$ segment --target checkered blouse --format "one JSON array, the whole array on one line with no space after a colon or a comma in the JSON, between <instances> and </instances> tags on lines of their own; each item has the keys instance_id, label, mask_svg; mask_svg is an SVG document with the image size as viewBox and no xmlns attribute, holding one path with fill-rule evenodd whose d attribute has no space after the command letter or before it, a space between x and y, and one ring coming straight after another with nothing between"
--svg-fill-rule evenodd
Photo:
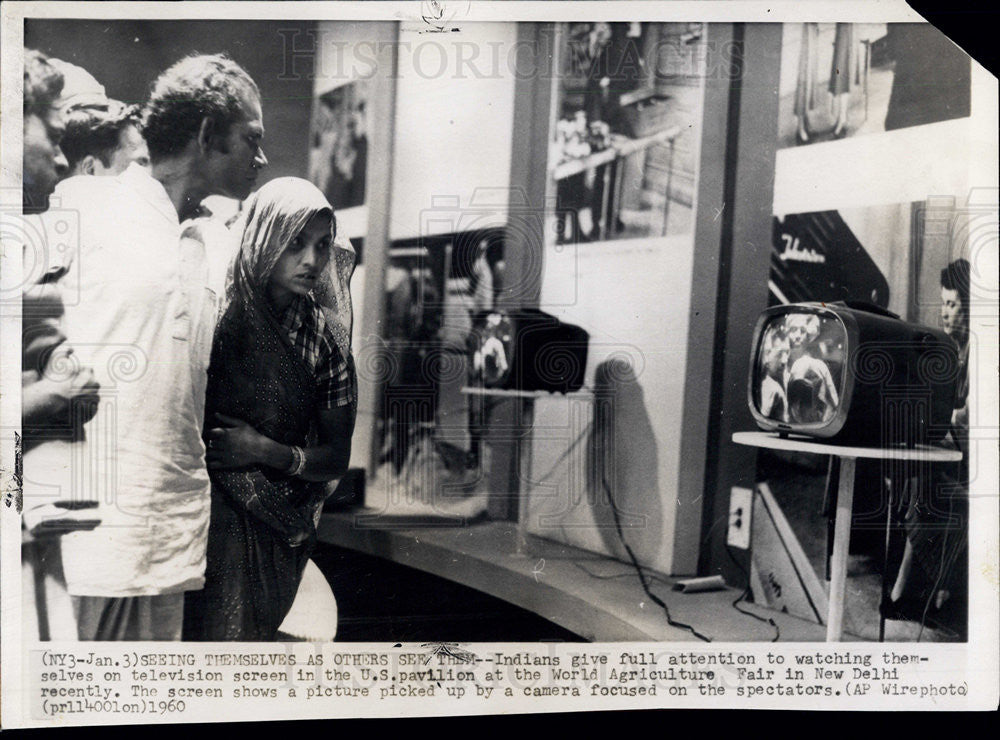
<instances>
[{"instance_id":1,"label":"checkered blouse","mask_svg":"<svg viewBox=\"0 0 1000 740\"><path fill-rule=\"evenodd\" d=\"M347 362L336 345L331 331L318 304L310 296L298 296L285 310L282 317L282 327L314 376L316 397L319 409L329 409L350 405L353 391Z\"/></svg>"}]
</instances>

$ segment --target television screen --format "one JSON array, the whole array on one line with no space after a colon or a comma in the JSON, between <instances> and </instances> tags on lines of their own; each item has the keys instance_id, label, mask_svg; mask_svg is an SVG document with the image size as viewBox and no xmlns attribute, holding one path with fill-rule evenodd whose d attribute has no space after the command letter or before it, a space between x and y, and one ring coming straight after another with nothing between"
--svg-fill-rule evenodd
<instances>
[{"instance_id":1,"label":"television screen","mask_svg":"<svg viewBox=\"0 0 1000 740\"><path fill-rule=\"evenodd\" d=\"M943 439L950 425L959 367L957 347L952 339L939 330L902 321L895 314L875 305L834 302L789 304L767 308L757 320L748 370L748 405L760 429L809 436L845 444L878 445L927 443Z\"/></svg>"},{"instance_id":2,"label":"television screen","mask_svg":"<svg viewBox=\"0 0 1000 740\"><path fill-rule=\"evenodd\" d=\"M583 386L587 364L589 333L581 327L561 321L556 317L536 309L523 309L509 314L503 311L485 311L473 317L473 330L470 335L469 352L470 383L489 388L567 393L578 391Z\"/></svg>"},{"instance_id":3,"label":"television screen","mask_svg":"<svg viewBox=\"0 0 1000 740\"><path fill-rule=\"evenodd\" d=\"M488 388L504 388L511 374L511 361L514 351L514 332L511 320L507 314L497 311L488 311L476 316L473 321L473 329L470 339L471 360L469 364L470 372L470 382L474 385L482 385Z\"/></svg>"},{"instance_id":4,"label":"television screen","mask_svg":"<svg viewBox=\"0 0 1000 740\"><path fill-rule=\"evenodd\" d=\"M845 349L847 342L847 328L836 315L804 311L776 314L764 327L758 347L753 398L758 413L769 419L792 424L820 424L829 422L837 410L844 392Z\"/></svg>"}]
</instances>

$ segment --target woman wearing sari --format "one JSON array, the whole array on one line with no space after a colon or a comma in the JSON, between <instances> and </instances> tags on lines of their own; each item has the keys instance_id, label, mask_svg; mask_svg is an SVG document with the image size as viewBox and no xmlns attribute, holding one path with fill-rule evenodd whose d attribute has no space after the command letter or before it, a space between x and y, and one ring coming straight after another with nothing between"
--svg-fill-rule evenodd
<instances>
[{"instance_id":1,"label":"woman wearing sari","mask_svg":"<svg viewBox=\"0 0 1000 740\"><path fill-rule=\"evenodd\" d=\"M213 486L205 590L186 594L185 640L272 641L293 602L305 567L316 540L316 522L329 485L347 470L356 406L356 379L350 353L351 307L348 287L356 256L347 239L336 240L336 223L332 208L318 188L299 178L278 178L264 185L248 202L245 214L232 230L239 243L227 279L226 304L215 335L208 375L206 414L207 464Z\"/></svg>"}]
</instances>

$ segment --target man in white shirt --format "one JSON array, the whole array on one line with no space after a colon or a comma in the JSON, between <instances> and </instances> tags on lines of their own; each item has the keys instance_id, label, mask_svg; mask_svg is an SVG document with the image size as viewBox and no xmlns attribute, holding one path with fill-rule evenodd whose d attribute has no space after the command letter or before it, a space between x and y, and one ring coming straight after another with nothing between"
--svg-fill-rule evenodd
<instances>
[{"instance_id":1,"label":"man in white shirt","mask_svg":"<svg viewBox=\"0 0 1000 740\"><path fill-rule=\"evenodd\" d=\"M63 563L81 640L179 640L181 635L184 591L202 588L210 503L202 430L206 377L218 295L210 288L204 244L183 234L182 223L195 214L203 198L216 193L241 200L249 194L266 159L260 145L263 133L259 88L241 67L222 55L186 57L158 77L144 112L142 132L149 150L151 171L134 163L118 177L81 177L66 181L60 189L62 207L79 213L79 253L72 269L77 271L79 299L66 307L65 332L73 341L82 364L92 366L102 389L100 408L62 468L77 498L98 502L100 525L92 531L71 533L63 538Z\"/></svg>"}]
</instances>

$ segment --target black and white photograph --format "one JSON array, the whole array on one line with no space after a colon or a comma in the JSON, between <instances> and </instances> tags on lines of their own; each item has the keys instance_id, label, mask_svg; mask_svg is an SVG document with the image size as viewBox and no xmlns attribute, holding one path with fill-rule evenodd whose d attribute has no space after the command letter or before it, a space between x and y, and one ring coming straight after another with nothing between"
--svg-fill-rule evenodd
<instances>
[{"instance_id":1,"label":"black and white photograph","mask_svg":"<svg viewBox=\"0 0 1000 740\"><path fill-rule=\"evenodd\" d=\"M954 198L775 216L769 302L773 307L810 301L867 305L870 312L909 317L914 324L939 329L955 342L948 357L956 390L945 436L958 448L968 450L969 366L970 255L963 239L962 215ZM874 460L860 463L850 530L849 567L853 577L846 608L857 635L880 639L960 641L967 639L968 599L967 585L968 503L954 492L968 489L968 459L919 467ZM782 590L766 580L758 583L767 603L787 604L794 614L797 602L808 612L827 599L820 584L829 568L830 552L824 530L830 523L837 463L788 451L762 450L758 457L758 488L769 523L780 522L786 538L771 537L771 551L764 533L752 554L758 566L772 556L784 561L787 579ZM786 313L765 325L759 343L752 402L758 414L786 425L827 425L842 402L851 343L842 323L818 313ZM890 386L902 379L884 374L884 403L892 403ZM855 368L885 359L855 354Z\"/></svg>"},{"instance_id":2,"label":"black and white photograph","mask_svg":"<svg viewBox=\"0 0 1000 740\"><path fill-rule=\"evenodd\" d=\"M800 146L961 118L970 116L971 59L934 27L924 24L865 24L844 22L785 24L782 45L781 101L779 147Z\"/></svg>"},{"instance_id":3,"label":"black and white photograph","mask_svg":"<svg viewBox=\"0 0 1000 740\"><path fill-rule=\"evenodd\" d=\"M3 653L3 726L211 721L668 708L986 709L999 698L997 362L998 162L996 77L900 1L838 14L780 7L776 12L582 3L532 5L427 0L413 3L261 4L148 3L134 13L98 3L4 3L0 279Z\"/></svg>"},{"instance_id":4,"label":"black and white photograph","mask_svg":"<svg viewBox=\"0 0 1000 740\"><path fill-rule=\"evenodd\" d=\"M367 164L366 105L365 85L361 82L352 82L318 95L314 103L313 139L310 154L310 181L322 190L329 200L342 204L341 209L363 205Z\"/></svg>"},{"instance_id":5,"label":"black and white photograph","mask_svg":"<svg viewBox=\"0 0 1000 740\"><path fill-rule=\"evenodd\" d=\"M558 119L555 123L550 166L556 183L558 216L556 242L571 243L661 235L691 228L690 210L693 204L701 94L704 77L706 30L701 23L573 23L561 29Z\"/></svg>"}]
</instances>

